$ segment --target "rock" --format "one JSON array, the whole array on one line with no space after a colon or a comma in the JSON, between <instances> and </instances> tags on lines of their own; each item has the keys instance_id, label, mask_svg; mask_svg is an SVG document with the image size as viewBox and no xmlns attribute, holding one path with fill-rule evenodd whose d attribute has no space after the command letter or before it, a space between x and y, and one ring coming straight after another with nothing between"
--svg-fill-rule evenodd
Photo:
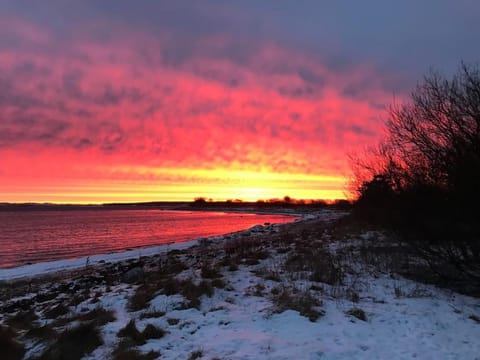
<instances>
[{"instance_id":1,"label":"rock","mask_svg":"<svg viewBox=\"0 0 480 360\"><path fill-rule=\"evenodd\" d=\"M50 291L52 292L48 292L38 293L34 298L37 303L43 303L52 300L56 298L58 294L58 292L54 291Z\"/></svg>"},{"instance_id":2,"label":"rock","mask_svg":"<svg viewBox=\"0 0 480 360\"><path fill-rule=\"evenodd\" d=\"M126 283L136 283L144 280L144 271L142 267L135 267L131 269L122 274L122 281Z\"/></svg>"},{"instance_id":3,"label":"rock","mask_svg":"<svg viewBox=\"0 0 480 360\"><path fill-rule=\"evenodd\" d=\"M31 309L33 304L33 300L29 299L23 299L14 302L10 304L6 305L2 308L2 313L11 313L23 310L23 311L27 311Z\"/></svg>"},{"instance_id":4,"label":"rock","mask_svg":"<svg viewBox=\"0 0 480 360\"><path fill-rule=\"evenodd\" d=\"M210 245L212 242L212 241L206 238L199 238L197 241L198 244L203 247Z\"/></svg>"},{"instance_id":5,"label":"rock","mask_svg":"<svg viewBox=\"0 0 480 360\"><path fill-rule=\"evenodd\" d=\"M252 232L264 232L264 227L261 225L256 225L249 229Z\"/></svg>"},{"instance_id":6,"label":"rock","mask_svg":"<svg viewBox=\"0 0 480 360\"><path fill-rule=\"evenodd\" d=\"M100 273L96 273L91 275L86 278L86 281L88 285L95 284L95 285L102 284L105 280L104 276Z\"/></svg>"}]
</instances>

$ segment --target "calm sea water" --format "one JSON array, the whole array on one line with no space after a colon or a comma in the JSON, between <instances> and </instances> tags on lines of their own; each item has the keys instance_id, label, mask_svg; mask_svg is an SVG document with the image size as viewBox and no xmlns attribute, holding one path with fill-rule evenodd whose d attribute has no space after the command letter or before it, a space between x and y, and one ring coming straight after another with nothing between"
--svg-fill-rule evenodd
<instances>
[{"instance_id":1,"label":"calm sea water","mask_svg":"<svg viewBox=\"0 0 480 360\"><path fill-rule=\"evenodd\" d=\"M166 211L158 210L76 210L74 211L46 211L0 212L0 268L16 266L32 263L121 251L126 249L185 241L201 237L213 236L245 229L258 224L291 222L293 218L288 216L206 212Z\"/></svg>"}]
</instances>

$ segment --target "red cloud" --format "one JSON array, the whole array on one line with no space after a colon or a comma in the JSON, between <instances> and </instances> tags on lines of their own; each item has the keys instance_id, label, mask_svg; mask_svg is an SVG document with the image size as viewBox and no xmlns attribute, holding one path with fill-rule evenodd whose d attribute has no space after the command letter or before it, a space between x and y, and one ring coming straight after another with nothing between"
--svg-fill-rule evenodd
<instances>
[{"instance_id":1,"label":"red cloud","mask_svg":"<svg viewBox=\"0 0 480 360\"><path fill-rule=\"evenodd\" d=\"M384 80L366 65L339 71L326 66L319 59L268 44L253 42L247 45L225 36L206 37L194 44L177 43L174 35L166 33L159 37L108 27L108 36L98 40L95 35L102 26L90 31L77 31L67 42L27 23L3 20L14 38L20 38L19 46L5 45L0 47L0 68L3 93L0 98L0 157L4 174L0 183L5 188L8 178L18 184L36 182L41 179L87 184L92 181L106 181L131 177L135 181L158 181L158 174L151 178L154 169L220 169L259 172L344 176L347 170L346 154L378 139L382 104L390 102L392 95L384 89ZM295 196L293 182L289 194ZM192 181L182 172L185 182ZM140 168L153 170L141 172ZM193 181L202 182L197 176Z\"/></svg>"}]
</instances>

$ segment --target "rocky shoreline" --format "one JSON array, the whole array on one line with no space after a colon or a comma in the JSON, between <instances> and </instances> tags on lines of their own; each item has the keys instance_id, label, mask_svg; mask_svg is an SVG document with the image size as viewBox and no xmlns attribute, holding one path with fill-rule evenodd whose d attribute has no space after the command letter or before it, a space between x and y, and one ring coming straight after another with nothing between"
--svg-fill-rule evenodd
<instances>
[{"instance_id":1,"label":"rocky shoreline","mask_svg":"<svg viewBox=\"0 0 480 360\"><path fill-rule=\"evenodd\" d=\"M261 242L266 237L274 237L278 233L304 227L306 223L317 217L309 214L301 222L281 224L272 224L258 225L252 228L225 235L208 238L202 238L183 243L177 243L178 247L186 249L180 250L174 246L167 245L155 247L163 250L159 254L136 257L134 252L126 260L114 261L101 260L95 264L88 264L75 268L49 272L0 281L0 314L8 314L19 310L24 311L28 309L37 302L42 302L46 299L52 299L62 293L73 294L82 289L86 289L104 284L113 284L126 283L130 284L139 283L145 280L145 274L155 269L157 264L163 258L184 252L196 257L207 248L212 251L228 246L230 242L235 243L243 239ZM16 301L12 299L25 297L28 293L37 295ZM301 217L299 213L294 215Z\"/></svg>"}]
</instances>

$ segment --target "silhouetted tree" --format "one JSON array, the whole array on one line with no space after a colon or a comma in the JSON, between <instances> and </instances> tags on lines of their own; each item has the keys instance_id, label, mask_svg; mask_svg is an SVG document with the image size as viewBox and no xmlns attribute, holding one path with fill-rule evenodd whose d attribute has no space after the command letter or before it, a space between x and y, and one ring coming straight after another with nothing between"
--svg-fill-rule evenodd
<instances>
[{"instance_id":1,"label":"silhouetted tree","mask_svg":"<svg viewBox=\"0 0 480 360\"><path fill-rule=\"evenodd\" d=\"M387 136L381 145L370 153L370 159L355 160L357 189L360 195L357 205L357 212L375 221L382 221L396 231L423 256L436 271L446 276L453 272L480 281L480 227L477 216L480 199L480 73L478 67L462 64L458 72L450 80L433 70L416 88L411 95L410 101L404 104L390 106L389 119L386 124Z\"/></svg>"},{"instance_id":2,"label":"silhouetted tree","mask_svg":"<svg viewBox=\"0 0 480 360\"><path fill-rule=\"evenodd\" d=\"M387 141L391 156L404 170L403 175L409 184L423 184L433 186L449 192L454 192L456 196L473 196L478 200L480 185L480 74L478 69L462 64L459 72L450 80L433 71L416 89L412 94L411 103L391 107L389 120L387 126L389 137Z\"/></svg>"}]
</instances>

